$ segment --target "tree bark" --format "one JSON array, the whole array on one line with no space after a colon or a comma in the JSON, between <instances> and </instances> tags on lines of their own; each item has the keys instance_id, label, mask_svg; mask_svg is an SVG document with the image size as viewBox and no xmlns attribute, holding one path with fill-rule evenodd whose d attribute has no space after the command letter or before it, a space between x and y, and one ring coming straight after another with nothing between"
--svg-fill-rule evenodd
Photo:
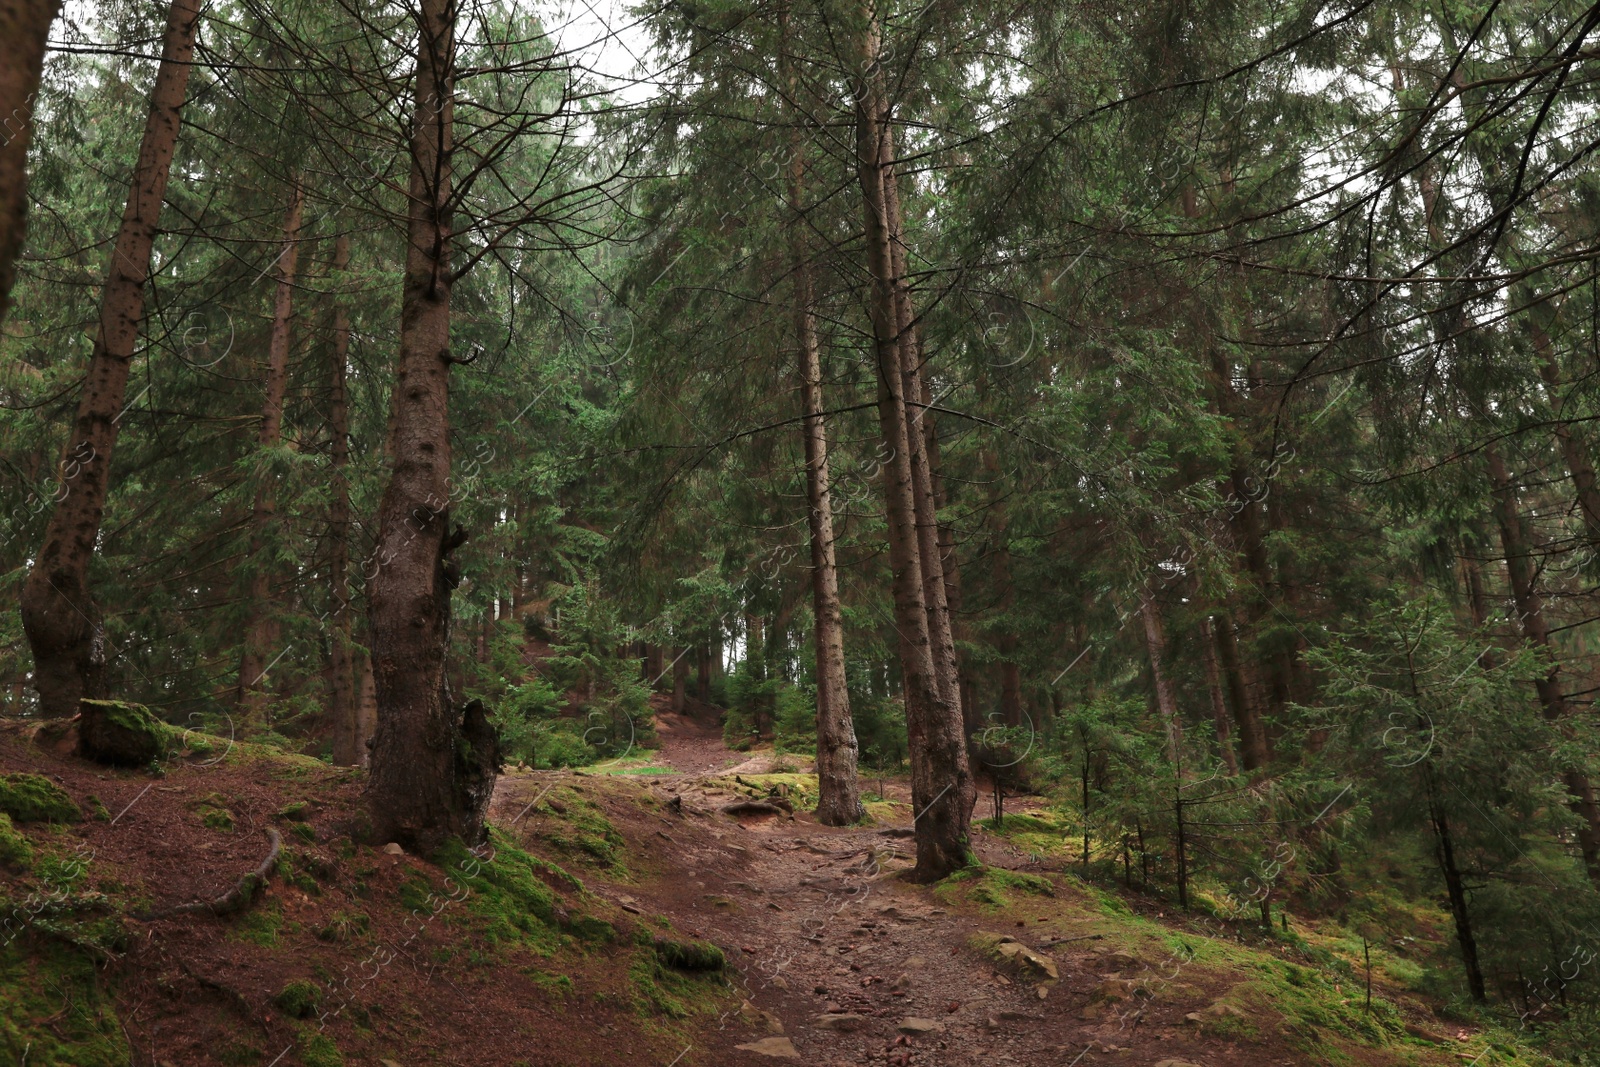
<instances>
[{"instance_id":1,"label":"tree bark","mask_svg":"<svg viewBox=\"0 0 1600 1067\"><path fill-rule=\"evenodd\" d=\"M275 615L269 542L276 509L273 478L262 476L256 491L252 511L246 628L235 699L235 703L245 724L260 724L266 711L265 673L280 652L281 628ZM257 441L261 462L270 463L267 454L281 444L282 415L287 388L289 355L304 194L303 186L296 180L285 219L282 249L276 260L276 283L272 324L269 339L262 414Z\"/></svg>"},{"instance_id":2,"label":"tree bark","mask_svg":"<svg viewBox=\"0 0 1600 1067\"><path fill-rule=\"evenodd\" d=\"M1232 620L1223 615L1217 621L1215 628L1217 649L1238 726L1240 750L1244 771L1249 772L1264 768L1270 763L1272 755L1269 741L1262 723L1259 708L1241 666Z\"/></svg>"},{"instance_id":3,"label":"tree bark","mask_svg":"<svg viewBox=\"0 0 1600 1067\"><path fill-rule=\"evenodd\" d=\"M1183 727L1173 689L1165 670L1166 640L1159 608L1153 596L1146 594L1141 609L1146 648L1151 671L1157 706L1166 728L1171 762L1176 767L1180 762L1183 737Z\"/></svg>"},{"instance_id":4,"label":"tree bark","mask_svg":"<svg viewBox=\"0 0 1600 1067\"><path fill-rule=\"evenodd\" d=\"M467 538L464 530L449 531L451 495L449 413L452 182L455 6L447 0L421 0L417 13L418 44L414 111L410 129L409 221L398 358L388 451L392 471L380 507L376 568L368 585L379 714L366 799L376 836L426 856L452 835L477 844L500 760L496 738L480 703L455 706L447 671L451 593L460 578L447 556Z\"/></svg>"},{"instance_id":5,"label":"tree bark","mask_svg":"<svg viewBox=\"0 0 1600 1067\"><path fill-rule=\"evenodd\" d=\"M977 795L968 764L959 705L955 702L953 678L942 684L931 637L920 542L901 348L901 325L886 189L889 179L888 107L884 96L878 27L869 13L863 51L865 62L856 102L857 176L863 197L868 272L872 279L870 307L874 335L880 429L889 457L883 475L896 628L899 636L912 773L912 796L917 857L913 878L934 881L966 865L970 859L969 820Z\"/></svg>"},{"instance_id":6,"label":"tree bark","mask_svg":"<svg viewBox=\"0 0 1600 1067\"><path fill-rule=\"evenodd\" d=\"M1433 786L1431 770L1425 769L1429 806L1429 814L1436 836L1436 858L1445 881L1459 948L1461 953L1471 996L1480 1003L1486 1001L1486 992L1462 874L1456 860L1452 833L1446 815L1439 807Z\"/></svg>"},{"instance_id":7,"label":"tree bark","mask_svg":"<svg viewBox=\"0 0 1600 1067\"><path fill-rule=\"evenodd\" d=\"M1218 659L1211 616L1206 616L1201 623L1201 649L1219 753L1230 775L1237 775L1240 770L1231 739L1231 730Z\"/></svg>"},{"instance_id":8,"label":"tree bark","mask_svg":"<svg viewBox=\"0 0 1600 1067\"><path fill-rule=\"evenodd\" d=\"M352 648L352 617L348 576L349 541L351 520L348 473L349 457L349 408L346 376L351 326L348 308L342 293L336 299L333 317L330 396L330 494L329 519L331 610L328 711L331 725L333 763L349 767L362 763L365 753L354 690L355 682ZM336 291L343 289L343 275L349 264L349 236L343 233L336 238L333 263Z\"/></svg>"},{"instance_id":9,"label":"tree bark","mask_svg":"<svg viewBox=\"0 0 1600 1067\"><path fill-rule=\"evenodd\" d=\"M1536 589L1530 541L1523 524L1514 485L1497 447L1490 443L1483 448L1492 487L1495 513L1512 593L1524 639L1548 653L1551 665L1547 673L1534 682L1546 720L1566 724L1570 714L1562 688L1560 655L1551 640L1543 599ZM1591 879L1600 887L1600 801L1588 776L1580 767L1568 767L1562 772L1573 809L1581 821L1577 837L1582 858Z\"/></svg>"},{"instance_id":10,"label":"tree bark","mask_svg":"<svg viewBox=\"0 0 1600 1067\"><path fill-rule=\"evenodd\" d=\"M823 825L848 826L866 817L858 782L859 747L854 727L847 686L842 615L838 587L827 434L822 391L821 351L813 309L814 295L808 249L801 223L806 164L797 116L788 172L791 209L795 217L788 222L794 282L793 304L798 354L797 374L802 407L802 432L804 448L814 624L818 798L816 817ZM791 101L797 89L787 46L787 11L780 13L785 45L781 53Z\"/></svg>"},{"instance_id":11,"label":"tree bark","mask_svg":"<svg viewBox=\"0 0 1600 1067\"><path fill-rule=\"evenodd\" d=\"M673 683L670 710L677 714L684 714L686 707L688 678L690 667L687 657L687 649L679 649L672 666Z\"/></svg>"},{"instance_id":12,"label":"tree bark","mask_svg":"<svg viewBox=\"0 0 1600 1067\"><path fill-rule=\"evenodd\" d=\"M108 493L110 469L133 356L142 320L151 254L179 132L199 20L198 0L174 0L169 15L142 142L102 293L99 324L61 472L64 494L51 515L42 547L21 592L21 615L34 659L34 679L44 717L74 715L81 697L101 695L104 637L88 577ZM0 79L13 76L8 68Z\"/></svg>"},{"instance_id":13,"label":"tree bark","mask_svg":"<svg viewBox=\"0 0 1600 1067\"><path fill-rule=\"evenodd\" d=\"M843 628L837 577L826 428L824 419L819 345L811 309L811 284L802 251L797 250L795 310L798 337L811 560L817 695L817 772L820 785L816 816L823 825L843 826L864 818L857 773L859 750L853 723L846 680Z\"/></svg>"},{"instance_id":14,"label":"tree bark","mask_svg":"<svg viewBox=\"0 0 1600 1067\"><path fill-rule=\"evenodd\" d=\"M1591 548L1600 548L1600 488L1592 461L1583 443L1574 432L1572 425L1559 417L1563 398L1560 392L1560 371L1551 340L1546 330L1537 323L1530 323L1530 333L1539 363L1540 374L1548 389L1551 403L1558 416L1555 426L1555 433L1576 492L1579 510Z\"/></svg>"},{"instance_id":15,"label":"tree bark","mask_svg":"<svg viewBox=\"0 0 1600 1067\"><path fill-rule=\"evenodd\" d=\"M8 0L0 4L0 325L4 322L15 277L15 263L23 244L26 227L27 189L27 162L37 90L39 86L49 29L61 8L61 0Z\"/></svg>"}]
</instances>

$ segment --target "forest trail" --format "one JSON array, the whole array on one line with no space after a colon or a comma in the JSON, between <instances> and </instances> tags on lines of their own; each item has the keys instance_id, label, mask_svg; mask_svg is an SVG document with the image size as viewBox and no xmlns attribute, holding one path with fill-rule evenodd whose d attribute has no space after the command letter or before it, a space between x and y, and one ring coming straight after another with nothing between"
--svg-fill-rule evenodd
<instances>
[{"instance_id":1,"label":"forest trail","mask_svg":"<svg viewBox=\"0 0 1600 1067\"><path fill-rule=\"evenodd\" d=\"M978 833L976 851L995 872L955 886L921 887L900 877L912 867L909 806L902 783L890 783L890 803L873 803L874 825L862 828L822 827L799 805L794 815L724 814L722 807L746 797L785 792L794 775L769 773L774 759L729 751L717 729L683 716L661 715L654 764L668 772L648 778L648 805L602 793L597 798L630 841L630 851L650 854L652 875L633 882L588 887L634 914L666 917L675 929L722 946L730 955L734 1001L682 1053L682 1063L754 1064L788 1060L821 1065L1045 1065L1101 1062L1172 1067L1336 1062L1285 1048L1285 1034L1239 973L1213 963L1202 949L1191 961L1177 945L1184 930L1117 915L1060 878L1043 878L1027 856L993 833ZM563 784L597 795L584 772L533 772L503 780L494 805L501 820ZM1351 1063L1417 1063L1365 1048ZM995 944L1011 936L1041 957Z\"/></svg>"}]
</instances>

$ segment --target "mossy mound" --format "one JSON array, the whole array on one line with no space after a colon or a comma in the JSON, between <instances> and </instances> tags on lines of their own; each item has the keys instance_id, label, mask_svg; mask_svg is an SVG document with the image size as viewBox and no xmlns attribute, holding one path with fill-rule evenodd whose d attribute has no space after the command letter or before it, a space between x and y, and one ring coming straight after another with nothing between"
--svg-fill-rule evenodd
<instances>
[{"instance_id":1,"label":"mossy mound","mask_svg":"<svg viewBox=\"0 0 1600 1067\"><path fill-rule=\"evenodd\" d=\"M481 860L456 839L436 851L432 858L466 894L455 892L442 899L423 878L401 885L401 900L415 911L432 914L454 895L482 924L482 933L490 944L518 945L547 954L559 946L563 933L584 942L603 943L615 940L616 929L608 922L563 906L551 885L573 889L582 899L582 882L563 869L521 849L505 833L493 828L489 836L492 847Z\"/></svg>"},{"instance_id":2,"label":"mossy mound","mask_svg":"<svg viewBox=\"0 0 1600 1067\"><path fill-rule=\"evenodd\" d=\"M26 837L15 829L10 816L0 812L0 864L16 870L25 870L31 865L33 858L33 850Z\"/></svg>"},{"instance_id":3,"label":"mossy mound","mask_svg":"<svg viewBox=\"0 0 1600 1067\"><path fill-rule=\"evenodd\" d=\"M81 816L80 809L64 791L43 776L25 773L0 775L0 810L16 822L69 822L78 820Z\"/></svg>"},{"instance_id":4,"label":"mossy mound","mask_svg":"<svg viewBox=\"0 0 1600 1067\"><path fill-rule=\"evenodd\" d=\"M78 754L102 765L125 767L145 766L160 758L166 749L171 730L141 705L116 701L83 699L80 704Z\"/></svg>"},{"instance_id":5,"label":"mossy mound","mask_svg":"<svg viewBox=\"0 0 1600 1067\"><path fill-rule=\"evenodd\" d=\"M302 979L289 982L274 998L274 1004L286 1014L293 1018L300 1019L307 1018L317 1010L322 998L322 989L314 982Z\"/></svg>"},{"instance_id":6,"label":"mossy mound","mask_svg":"<svg viewBox=\"0 0 1600 1067\"><path fill-rule=\"evenodd\" d=\"M722 971L727 965L726 955L719 947L711 943L690 941L686 942L657 938L654 942L654 949L657 956L664 965L677 970L694 971Z\"/></svg>"}]
</instances>

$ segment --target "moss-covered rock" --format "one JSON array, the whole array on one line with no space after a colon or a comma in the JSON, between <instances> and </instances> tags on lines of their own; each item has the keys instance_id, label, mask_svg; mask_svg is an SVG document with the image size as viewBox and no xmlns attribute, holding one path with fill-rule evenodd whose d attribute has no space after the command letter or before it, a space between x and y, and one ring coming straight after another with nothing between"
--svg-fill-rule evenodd
<instances>
[{"instance_id":1,"label":"moss-covered rock","mask_svg":"<svg viewBox=\"0 0 1600 1067\"><path fill-rule=\"evenodd\" d=\"M23 870L31 865L33 858L33 850L26 837L16 830L9 815L0 813L0 864L16 870Z\"/></svg>"},{"instance_id":2,"label":"moss-covered rock","mask_svg":"<svg viewBox=\"0 0 1600 1067\"><path fill-rule=\"evenodd\" d=\"M166 750L170 729L141 705L116 701L83 699L80 703L78 754L103 765L126 767L145 766L159 758Z\"/></svg>"},{"instance_id":3,"label":"moss-covered rock","mask_svg":"<svg viewBox=\"0 0 1600 1067\"><path fill-rule=\"evenodd\" d=\"M300 1019L307 1018L317 1010L322 998L322 989L314 982L302 979L289 982L274 998L275 1005L286 1014L293 1018Z\"/></svg>"},{"instance_id":4,"label":"moss-covered rock","mask_svg":"<svg viewBox=\"0 0 1600 1067\"><path fill-rule=\"evenodd\" d=\"M343 1067L345 1062L341 1052L332 1040L324 1034L314 1029L304 1028L297 1035L297 1047L300 1058L305 1067Z\"/></svg>"},{"instance_id":5,"label":"moss-covered rock","mask_svg":"<svg viewBox=\"0 0 1600 1067\"><path fill-rule=\"evenodd\" d=\"M42 776L28 773L0 774L0 810L17 822L41 821L54 822L77 821L81 816L79 808L63 790Z\"/></svg>"}]
</instances>

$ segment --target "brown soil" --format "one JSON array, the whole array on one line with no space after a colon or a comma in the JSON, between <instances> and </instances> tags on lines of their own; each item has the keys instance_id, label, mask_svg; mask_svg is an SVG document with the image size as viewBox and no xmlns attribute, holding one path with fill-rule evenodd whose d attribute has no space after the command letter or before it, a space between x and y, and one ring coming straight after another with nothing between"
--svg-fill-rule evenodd
<instances>
[{"instance_id":1,"label":"brown soil","mask_svg":"<svg viewBox=\"0 0 1600 1067\"><path fill-rule=\"evenodd\" d=\"M767 770L760 758L727 751L716 728L698 718L659 715L657 760L675 773L641 778L576 771L519 773L501 779L491 820L581 878L592 897L564 896L562 905L606 918L624 935L616 943L545 957L486 944L467 918L470 902L445 904L434 919L420 922L401 902L401 884L420 876L439 886L441 873L420 860L350 843L360 818L360 775L300 758L174 759L166 776L109 771L34 744L17 728L0 732L0 770L47 773L80 802L95 793L114 817L50 831L28 824L28 836L66 851L82 842L95 851L91 879L112 894L157 907L218 897L266 855L265 827L280 828L293 867L316 878L276 879L248 916L130 921L131 945L104 969L139 1066L174 1067L221 1062L219 1048L256 1048L260 1064L296 1064L296 1033L317 1023L294 1021L272 999L291 980L314 977L328 987L350 981L325 1029L351 1064L746 1065L784 1062L740 1047L781 1035L805 1065L1114 1064L1141 1067L1171 1060L1216 1067L1330 1062L1278 1028L1269 1006L1251 1007L1249 1040L1205 1036L1184 1015L1212 1006L1242 975L1160 956L1161 927L1123 934L1069 879L1053 875L1054 897L1011 892L1009 908L987 910L958 888L940 891L906 882L909 818L870 828L827 828L806 815L729 817L718 809L742 794L737 777ZM660 916L678 932L722 945L733 962L726 991L705 987L711 1011L678 1022L642 1016L628 996L637 930L658 931ZM625 877L554 849L562 817L536 799L567 788L599 805L627 841ZM1011 935L1053 958L1061 978L1039 991L967 944L980 930ZM1450 1063L1449 1048L1372 1049L1340 1041L1341 1063ZM1028 861L994 836L979 834L976 848L988 864L1021 870ZM348 942L318 938L339 914L366 914L370 930ZM207 797L228 807L236 825L231 834L204 826L196 806ZM309 801L310 842L276 813L295 800ZM1090 996L1110 980L1127 980L1130 999L1097 1007ZM264 943L262 916L277 916L273 943ZM557 972L571 978L572 993L551 992ZM907 1018L927 1020L924 1032L902 1033ZM8 894L26 893L28 879L11 877ZM1202 929L1165 919L1167 934ZM860 1015L838 1030L824 1016Z\"/></svg>"}]
</instances>

